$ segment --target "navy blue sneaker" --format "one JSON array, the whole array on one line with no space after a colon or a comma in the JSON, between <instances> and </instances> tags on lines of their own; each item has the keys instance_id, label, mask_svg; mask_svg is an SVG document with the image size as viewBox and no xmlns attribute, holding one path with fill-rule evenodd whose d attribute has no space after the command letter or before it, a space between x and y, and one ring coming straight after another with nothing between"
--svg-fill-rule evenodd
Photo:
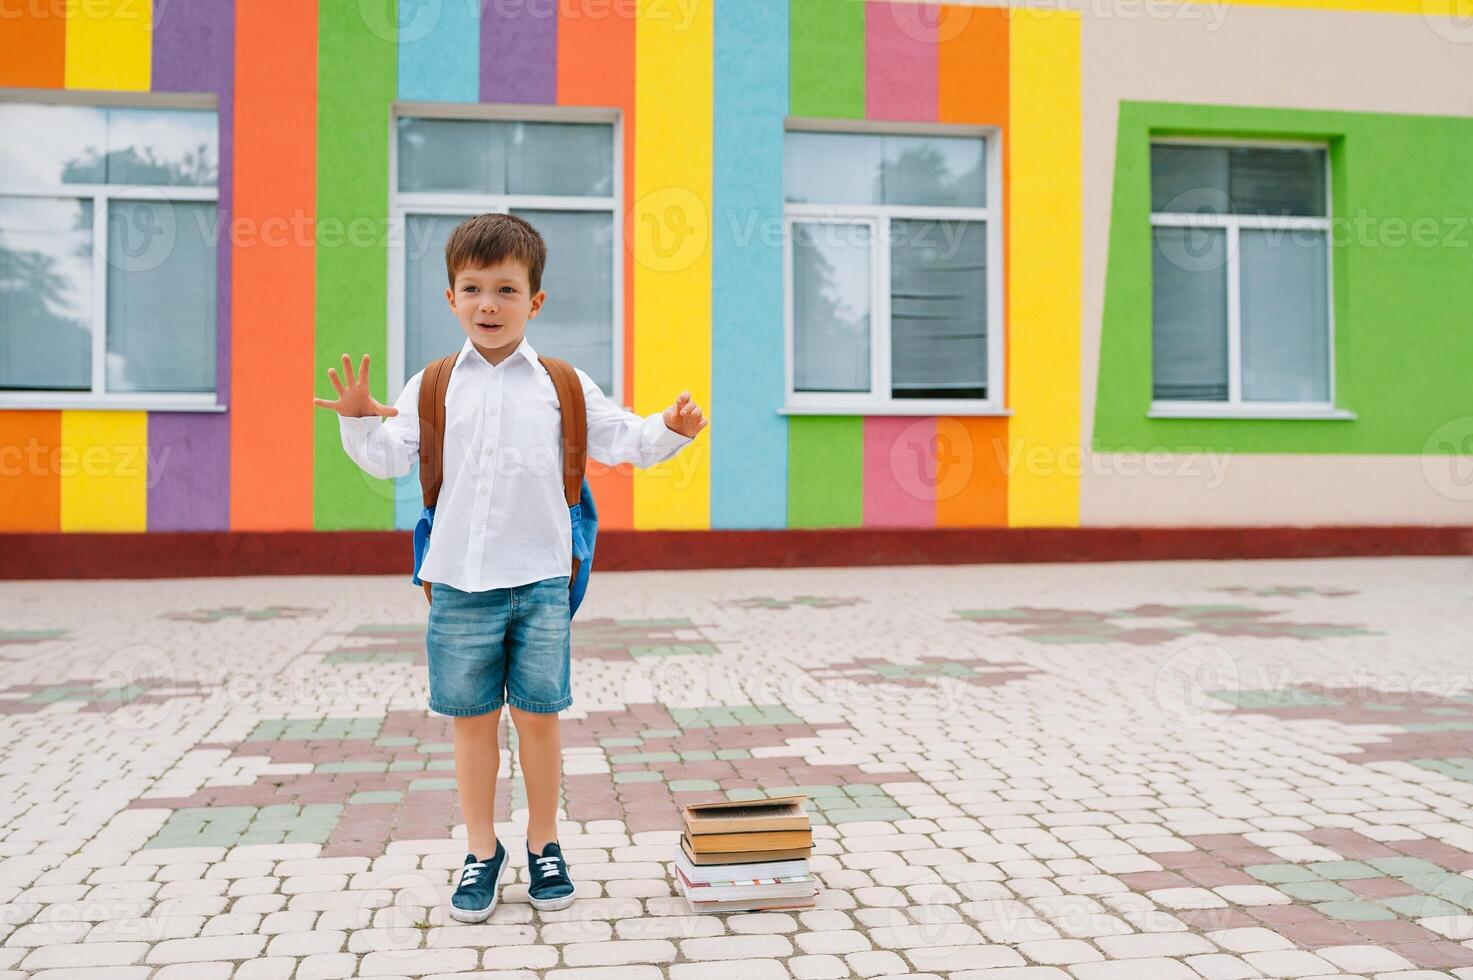
<instances>
[{"instance_id":1,"label":"navy blue sneaker","mask_svg":"<svg viewBox=\"0 0 1473 980\"><path fill-rule=\"evenodd\" d=\"M478 862L474 854L467 854L458 885L451 899L450 915L457 921L475 923L485 921L492 913L498 898L498 886L507 864L507 852L498 839L495 856Z\"/></svg>"},{"instance_id":2,"label":"navy blue sneaker","mask_svg":"<svg viewBox=\"0 0 1473 980\"><path fill-rule=\"evenodd\" d=\"M534 907L540 910L557 910L565 908L572 904L576 891L558 842L547 843L540 856L528 849L529 889L529 900Z\"/></svg>"}]
</instances>

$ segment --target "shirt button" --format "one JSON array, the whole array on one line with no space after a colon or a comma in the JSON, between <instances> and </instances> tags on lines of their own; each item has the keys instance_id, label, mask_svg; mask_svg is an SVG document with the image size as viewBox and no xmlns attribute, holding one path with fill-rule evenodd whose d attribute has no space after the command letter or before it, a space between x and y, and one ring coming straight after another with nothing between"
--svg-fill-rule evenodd
<instances>
[{"instance_id":1,"label":"shirt button","mask_svg":"<svg viewBox=\"0 0 1473 980\"><path fill-rule=\"evenodd\" d=\"M492 407L488 410L488 414L493 416L498 413L498 409L496 407Z\"/></svg>"},{"instance_id":2,"label":"shirt button","mask_svg":"<svg viewBox=\"0 0 1473 980\"><path fill-rule=\"evenodd\" d=\"M487 487L483 486L479 488L479 493L484 496L484 495L488 494L489 490Z\"/></svg>"}]
</instances>

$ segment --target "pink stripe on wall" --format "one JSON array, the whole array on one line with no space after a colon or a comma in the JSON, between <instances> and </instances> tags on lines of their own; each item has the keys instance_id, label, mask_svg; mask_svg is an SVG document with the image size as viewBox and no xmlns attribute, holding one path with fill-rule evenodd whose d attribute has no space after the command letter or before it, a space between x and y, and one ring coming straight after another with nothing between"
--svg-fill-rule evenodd
<instances>
[{"instance_id":1,"label":"pink stripe on wall","mask_svg":"<svg viewBox=\"0 0 1473 980\"><path fill-rule=\"evenodd\" d=\"M935 417L907 417L873 416L864 418L863 453L863 525L867 527L934 527L936 522L935 489L936 481L935 441L938 426Z\"/></svg>"},{"instance_id":2,"label":"pink stripe on wall","mask_svg":"<svg viewBox=\"0 0 1473 980\"><path fill-rule=\"evenodd\" d=\"M937 113L937 28L942 14L937 4L873 2L866 6L866 118L914 121L934 121Z\"/></svg>"}]
</instances>

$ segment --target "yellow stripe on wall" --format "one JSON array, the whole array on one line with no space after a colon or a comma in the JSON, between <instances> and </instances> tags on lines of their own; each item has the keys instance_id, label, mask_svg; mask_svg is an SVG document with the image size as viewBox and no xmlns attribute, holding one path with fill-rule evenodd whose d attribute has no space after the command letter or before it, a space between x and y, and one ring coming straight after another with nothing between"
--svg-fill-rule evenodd
<instances>
[{"instance_id":1,"label":"yellow stripe on wall","mask_svg":"<svg viewBox=\"0 0 1473 980\"><path fill-rule=\"evenodd\" d=\"M153 28L153 0L66 0L65 83L67 88L147 91L151 84L151 44Z\"/></svg>"},{"instance_id":2,"label":"yellow stripe on wall","mask_svg":"<svg viewBox=\"0 0 1473 980\"><path fill-rule=\"evenodd\" d=\"M634 264L634 411L644 415L667 408L684 389L719 426L719 407L711 405L711 227L713 116L713 5L640 0L636 36L634 200L628 228ZM707 430L671 461L634 473L633 527L637 528L706 529L709 525L711 439Z\"/></svg>"},{"instance_id":3,"label":"yellow stripe on wall","mask_svg":"<svg viewBox=\"0 0 1473 980\"><path fill-rule=\"evenodd\" d=\"M146 531L148 457L146 412L114 411L63 411L61 423L61 447L56 460L61 478L61 505L60 524L63 531Z\"/></svg>"},{"instance_id":4,"label":"yellow stripe on wall","mask_svg":"<svg viewBox=\"0 0 1473 980\"><path fill-rule=\"evenodd\" d=\"M1080 16L1070 11L1019 8L1010 17L1009 267L1009 406L1015 411L1009 425L1008 517L1010 526L1078 526L1081 419L1080 380L1082 240Z\"/></svg>"}]
</instances>

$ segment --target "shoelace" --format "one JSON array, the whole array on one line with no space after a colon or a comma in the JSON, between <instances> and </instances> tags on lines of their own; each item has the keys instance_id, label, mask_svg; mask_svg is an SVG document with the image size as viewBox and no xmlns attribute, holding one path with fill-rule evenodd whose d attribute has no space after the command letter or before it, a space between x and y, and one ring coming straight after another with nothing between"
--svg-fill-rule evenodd
<instances>
[{"instance_id":1,"label":"shoelace","mask_svg":"<svg viewBox=\"0 0 1473 980\"><path fill-rule=\"evenodd\" d=\"M535 858L541 868L543 877L555 876L559 873L557 867L560 860L558 856L554 855Z\"/></svg>"},{"instance_id":2,"label":"shoelace","mask_svg":"<svg viewBox=\"0 0 1473 980\"><path fill-rule=\"evenodd\" d=\"M485 867L484 862L476 862L464 866L462 876L460 880L459 886L464 887L475 884L480 873Z\"/></svg>"}]
</instances>

